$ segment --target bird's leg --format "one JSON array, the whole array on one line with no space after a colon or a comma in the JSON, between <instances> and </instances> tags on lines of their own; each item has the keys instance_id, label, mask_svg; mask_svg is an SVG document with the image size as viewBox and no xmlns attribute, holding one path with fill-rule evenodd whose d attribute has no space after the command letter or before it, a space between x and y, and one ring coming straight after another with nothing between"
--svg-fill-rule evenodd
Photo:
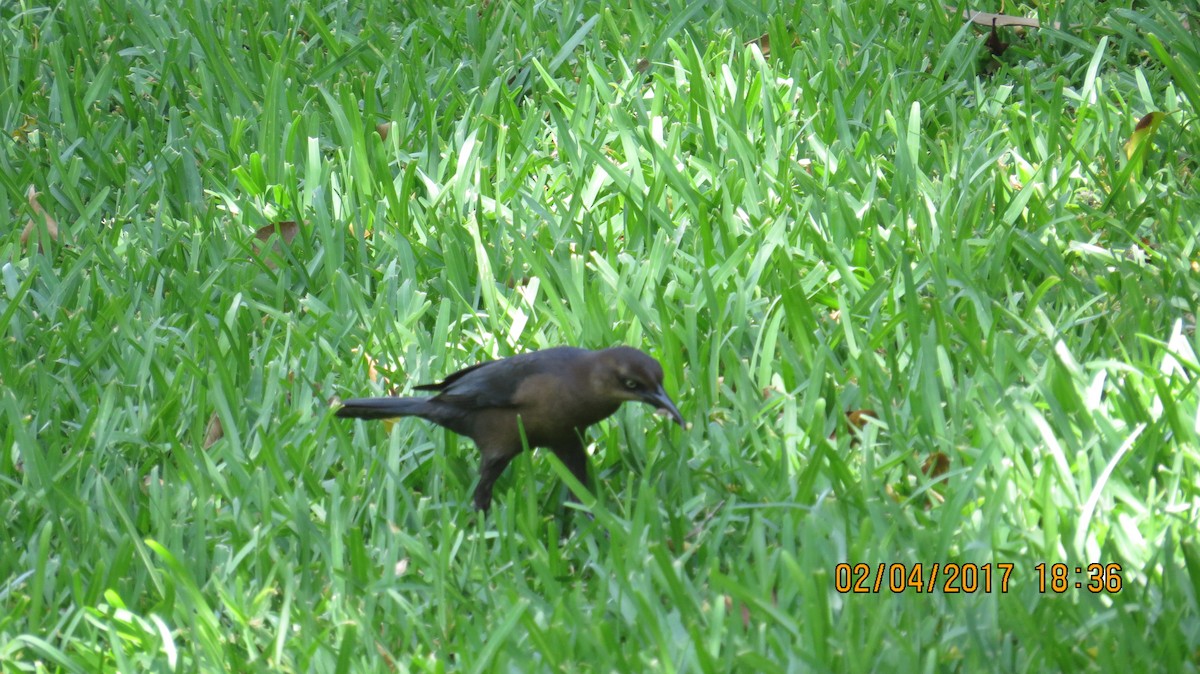
<instances>
[{"instance_id":1,"label":"bird's leg","mask_svg":"<svg viewBox=\"0 0 1200 674\"><path fill-rule=\"evenodd\" d=\"M494 483L507 467L516 454L491 454L484 451L481 464L479 481L474 493L474 504L476 509L486 511L490 508Z\"/></svg>"},{"instance_id":2,"label":"bird's leg","mask_svg":"<svg viewBox=\"0 0 1200 674\"><path fill-rule=\"evenodd\" d=\"M572 444L561 445L551 448L560 461L568 468L576 479L585 487L589 488L588 465L588 458L581 442ZM580 501L571 490L568 497L576 502Z\"/></svg>"},{"instance_id":3,"label":"bird's leg","mask_svg":"<svg viewBox=\"0 0 1200 674\"><path fill-rule=\"evenodd\" d=\"M588 464L588 458L581 439L577 443L560 445L551 448L560 461L568 468L576 479L586 488L590 488ZM570 536L573 526L569 519L563 519L561 525L561 532L564 538ZM568 489L568 499L577 503L581 502L573 490ZM583 514L590 520L594 520L595 516L588 510L583 510Z\"/></svg>"}]
</instances>

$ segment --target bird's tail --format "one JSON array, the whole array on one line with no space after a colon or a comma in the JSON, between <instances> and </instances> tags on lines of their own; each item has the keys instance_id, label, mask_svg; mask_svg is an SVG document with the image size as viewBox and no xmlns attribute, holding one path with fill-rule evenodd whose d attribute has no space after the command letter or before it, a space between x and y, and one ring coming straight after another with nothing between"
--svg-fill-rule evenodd
<instances>
[{"instance_id":1,"label":"bird's tail","mask_svg":"<svg viewBox=\"0 0 1200 674\"><path fill-rule=\"evenodd\" d=\"M342 401L342 407L335 412L335 416L345 418L374 419L383 419L410 416L421 416L428 399L397 397L378 397L376 398L359 398Z\"/></svg>"}]
</instances>

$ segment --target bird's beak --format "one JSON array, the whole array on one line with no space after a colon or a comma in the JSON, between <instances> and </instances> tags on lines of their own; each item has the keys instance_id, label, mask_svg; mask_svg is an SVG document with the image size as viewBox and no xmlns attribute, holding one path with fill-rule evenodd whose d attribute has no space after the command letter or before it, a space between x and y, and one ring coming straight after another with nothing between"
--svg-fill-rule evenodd
<instances>
[{"instance_id":1,"label":"bird's beak","mask_svg":"<svg viewBox=\"0 0 1200 674\"><path fill-rule=\"evenodd\" d=\"M673 402L660 386L655 390L647 393L642 399L642 401L656 408L656 414L661 414L668 417L673 421L682 427L686 428L687 424Z\"/></svg>"}]
</instances>

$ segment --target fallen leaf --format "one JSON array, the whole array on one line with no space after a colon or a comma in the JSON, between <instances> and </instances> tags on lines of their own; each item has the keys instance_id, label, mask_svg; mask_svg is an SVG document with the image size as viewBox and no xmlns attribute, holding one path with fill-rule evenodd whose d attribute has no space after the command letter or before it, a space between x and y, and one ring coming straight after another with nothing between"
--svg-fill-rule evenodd
<instances>
[{"instance_id":1,"label":"fallen leaf","mask_svg":"<svg viewBox=\"0 0 1200 674\"><path fill-rule=\"evenodd\" d=\"M946 6L947 10L960 16L975 24L991 27L1000 26L1020 26L1032 28L1041 28L1039 19L976 11L964 8L960 10L952 6ZM1052 27L1059 28L1057 21Z\"/></svg>"},{"instance_id":2,"label":"fallen leaf","mask_svg":"<svg viewBox=\"0 0 1200 674\"><path fill-rule=\"evenodd\" d=\"M751 616L748 607L743 604L740 605L743 629L749 629ZM726 594L723 598L726 614L734 612L735 604L731 595Z\"/></svg>"},{"instance_id":3,"label":"fallen leaf","mask_svg":"<svg viewBox=\"0 0 1200 674\"><path fill-rule=\"evenodd\" d=\"M985 41L985 45L988 49L992 56L997 57L1001 56L1009 47L1009 43L1003 42L999 36L997 27L994 23L989 34Z\"/></svg>"},{"instance_id":4,"label":"fallen leaf","mask_svg":"<svg viewBox=\"0 0 1200 674\"><path fill-rule=\"evenodd\" d=\"M216 412L211 415L206 428L205 437L203 445L203 449L208 449L219 440L223 437L223 426Z\"/></svg>"},{"instance_id":5,"label":"fallen leaf","mask_svg":"<svg viewBox=\"0 0 1200 674\"><path fill-rule=\"evenodd\" d=\"M877 413L869 409L863 409L850 411L845 414L846 422L852 434L851 446L857 445L858 440L856 431L860 430L865 427L869 419L879 419ZM829 436L829 440L835 440L838 433L836 428Z\"/></svg>"},{"instance_id":6,"label":"fallen leaf","mask_svg":"<svg viewBox=\"0 0 1200 674\"><path fill-rule=\"evenodd\" d=\"M359 348L352 349L352 353L361 354L368 366L368 381L375 382L382 380L391 395L399 395L398 387L393 386L387 378L380 376L377 367L377 360ZM390 419L383 419L382 422L386 432L390 433L397 419L394 418ZM341 402L339 398L335 397L329 402L340 406Z\"/></svg>"},{"instance_id":7,"label":"fallen leaf","mask_svg":"<svg viewBox=\"0 0 1200 674\"><path fill-rule=\"evenodd\" d=\"M260 227L255 234L255 238L261 243L256 246L256 252L259 256L264 258L268 268L274 269L278 266L276 260L283 259L284 247L289 246L295 238L299 230L298 224L294 221L284 221ZM275 246L268 248L265 244L271 241L273 236L277 231L279 235Z\"/></svg>"},{"instance_id":8,"label":"fallen leaf","mask_svg":"<svg viewBox=\"0 0 1200 674\"><path fill-rule=\"evenodd\" d=\"M386 649L380 640L374 640L377 653L381 656L388 669L393 672L398 671L394 658L391 655Z\"/></svg>"},{"instance_id":9,"label":"fallen leaf","mask_svg":"<svg viewBox=\"0 0 1200 674\"><path fill-rule=\"evenodd\" d=\"M392 124L391 122L385 122L377 125L375 129L377 133L381 139L386 141L390 132Z\"/></svg>"},{"instance_id":10,"label":"fallen leaf","mask_svg":"<svg viewBox=\"0 0 1200 674\"><path fill-rule=\"evenodd\" d=\"M736 606L740 607L740 612L744 629L749 629L751 625L752 614L748 605L739 601ZM735 607L735 602L731 595L725 594L723 596L726 613L731 613ZM778 603L777 589L773 588L771 594L771 605L777 609Z\"/></svg>"},{"instance_id":11,"label":"fallen leaf","mask_svg":"<svg viewBox=\"0 0 1200 674\"><path fill-rule=\"evenodd\" d=\"M23 124L9 133L10 137L15 141L20 142L29 142L31 134L37 134L37 125L38 119L32 115L25 114Z\"/></svg>"},{"instance_id":12,"label":"fallen leaf","mask_svg":"<svg viewBox=\"0 0 1200 674\"><path fill-rule=\"evenodd\" d=\"M765 58L769 58L771 54L771 43L769 33L765 33L757 38L747 41L744 45L756 44ZM787 25L785 35L791 35L790 43L792 47L798 47L801 43L799 34L796 33L793 27Z\"/></svg>"},{"instance_id":13,"label":"fallen leaf","mask_svg":"<svg viewBox=\"0 0 1200 674\"><path fill-rule=\"evenodd\" d=\"M769 33L764 33L764 34L745 43L745 47L755 43L759 48L764 57L769 57L771 50Z\"/></svg>"},{"instance_id":14,"label":"fallen leaf","mask_svg":"<svg viewBox=\"0 0 1200 674\"><path fill-rule=\"evenodd\" d=\"M930 478L937 478L949 471L950 463L949 459L944 453L936 452L928 457L922 466L922 472Z\"/></svg>"},{"instance_id":15,"label":"fallen leaf","mask_svg":"<svg viewBox=\"0 0 1200 674\"><path fill-rule=\"evenodd\" d=\"M1139 149L1151 139L1167 115L1164 113L1155 111L1144 115L1139 121L1124 147L1127 158L1131 160Z\"/></svg>"},{"instance_id":16,"label":"fallen leaf","mask_svg":"<svg viewBox=\"0 0 1200 674\"><path fill-rule=\"evenodd\" d=\"M39 221L45 225L45 230L49 241L54 242L58 240L59 232L57 222L51 215L44 210L37 198L39 194L31 184L26 193L28 202L34 214L23 230L20 238L21 244L25 246L38 228ZM42 240L38 236L38 251L42 250Z\"/></svg>"},{"instance_id":17,"label":"fallen leaf","mask_svg":"<svg viewBox=\"0 0 1200 674\"><path fill-rule=\"evenodd\" d=\"M848 422L854 429L862 429L867 423L867 419L879 419L878 415L875 411L868 409L849 411L846 416Z\"/></svg>"},{"instance_id":18,"label":"fallen leaf","mask_svg":"<svg viewBox=\"0 0 1200 674\"><path fill-rule=\"evenodd\" d=\"M257 230L255 235L257 239L264 242L268 241L274 233L278 230L280 236L284 243L290 244L295 237L298 231L298 224L294 221L284 221L261 227Z\"/></svg>"},{"instance_id":19,"label":"fallen leaf","mask_svg":"<svg viewBox=\"0 0 1200 674\"><path fill-rule=\"evenodd\" d=\"M352 349L352 353L361 353L368 366L368 377L371 382L375 382L378 381L377 361L371 356L357 347Z\"/></svg>"}]
</instances>

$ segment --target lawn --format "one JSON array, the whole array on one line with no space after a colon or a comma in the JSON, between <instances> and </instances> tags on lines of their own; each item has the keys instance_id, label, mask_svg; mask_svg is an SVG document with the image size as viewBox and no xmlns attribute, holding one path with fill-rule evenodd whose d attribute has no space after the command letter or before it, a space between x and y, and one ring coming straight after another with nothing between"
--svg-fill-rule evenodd
<instances>
[{"instance_id":1,"label":"lawn","mask_svg":"<svg viewBox=\"0 0 1200 674\"><path fill-rule=\"evenodd\" d=\"M11 0L0 7L0 210L11 222L0 234L0 664L2 672L804 672L1194 672L1200 669L1200 364L1195 315L1200 299L1199 7L1127 0L972 7L1040 21L1041 26L997 26L928 1L493 1ZM402 393L477 361L562 345L639 347L659 360L688 430L631 404L589 433L596 492L569 503L564 468L549 452L524 452L501 479L486 518L469 507L479 459L471 442L416 419L361 424L332 417L339 398Z\"/></svg>"}]
</instances>

